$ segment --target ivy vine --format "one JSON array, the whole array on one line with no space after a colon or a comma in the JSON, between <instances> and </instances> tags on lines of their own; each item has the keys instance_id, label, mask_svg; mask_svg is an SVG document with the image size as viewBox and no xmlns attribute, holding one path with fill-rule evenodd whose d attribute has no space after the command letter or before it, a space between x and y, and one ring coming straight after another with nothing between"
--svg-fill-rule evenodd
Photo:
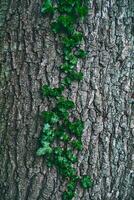
<instances>
[{"instance_id":1,"label":"ivy vine","mask_svg":"<svg viewBox=\"0 0 134 200\"><path fill-rule=\"evenodd\" d=\"M87 52L79 47L82 41L84 36L82 32L77 31L77 25L79 21L84 19L88 12L87 4L89 0L59 0L55 1L49 0L44 0L41 11L44 15L48 15L52 17L51 27L54 34L58 34L59 39L61 47L63 51L62 56L62 63L59 68L60 72L64 74L64 77L61 82L59 88L54 88L49 85L42 85L42 93L44 97L48 97L49 100L54 102L54 107L49 111L42 112L42 117L44 121L44 125L41 136L40 141L40 146L37 151L37 156L44 156L45 159L48 166L49 167L55 166L59 174L62 175L63 179L67 182L66 189L62 196L62 200L71 200L75 195L75 191L77 184L80 184L84 189L88 189L92 184L91 178L87 175L79 176L77 170L74 165L78 160L77 156L74 152L82 150L83 147L81 139L83 133L84 125L83 120L76 118L72 121L70 118L70 110L75 109L75 103L63 95L64 90L69 88L72 82L76 81L78 82L83 79L83 73L76 70L78 59L82 59L86 57Z\"/></svg>"}]
</instances>

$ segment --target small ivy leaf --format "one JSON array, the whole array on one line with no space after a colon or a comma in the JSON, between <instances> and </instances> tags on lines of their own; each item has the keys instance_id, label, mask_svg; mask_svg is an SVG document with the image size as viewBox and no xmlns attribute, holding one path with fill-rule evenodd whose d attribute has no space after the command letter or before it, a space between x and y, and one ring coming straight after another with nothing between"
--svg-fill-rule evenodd
<instances>
[{"instance_id":1,"label":"small ivy leaf","mask_svg":"<svg viewBox=\"0 0 134 200\"><path fill-rule=\"evenodd\" d=\"M50 143L49 142L45 142L43 147L39 148L36 153L38 156L39 156L52 153L52 148L50 147Z\"/></svg>"},{"instance_id":2,"label":"small ivy leaf","mask_svg":"<svg viewBox=\"0 0 134 200\"><path fill-rule=\"evenodd\" d=\"M65 72L66 73L72 71L73 68L74 70L74 65L68 64L69 63L64 63L64 64L60 66L61 71Z\"/></svg>"},{"instance_id":3,"label":"small ivy leaf","mask_svg":"<svg viewBox=\"0 0 134 200\"><path fill-rule=\"evenodd\" d=\"M76 176L77 172L75 168L72 167L72 169L69 165L67 176L68 174L68 177L72 177L71 178Z\"/></svg>"},{"instance_id":4,"label":"small ivy leaf","mask_svg":"<svg viewBox=\"0 0 134 200\"><path fill-rule=\"evenodd\" d=\"M63 151L64 150L60 147L55 147L54 149L54 153L57 155L62 155Z\"/></svg>"},{"instance_id":5,"label":"small ivy leaf","mask_svg":"<svg viewBox=\"0 0 134 200\"><path fill-rule=\"evenodd\" d=\"M83 73L82 72L78 72L72 71L68 73L71 80L74 81L79 81L83 80Z\"/></svg>"},{"instance_id":6,"label":"small ivy leaf","mask_svg":"<svg viewBox=\"0 0 134 200\"><path fill-rule=\"evenodd\" d=\"M61 199L66 200L72 200L73 196L74 198L75 193L71 191L67 191L63 193L63 198Z\"/></svg>"},{"instance_id":7,"label":"small ivy leaf","mask_svg":"<svg viewBox=\"0 0 134 200\"><path fill-rule=\"evenodd\" d=\"M77 136L78 137L80 137L81 136L83 132L84 126L83 122L80 120L76 120L76 121L71 123L71 121L68 126L70 131L71 132Z\"/></svg>"},{"instance_id":8,"label":"small ivy leaf","mask_svg":"<svg viewBox=\"0 0 134 200\"><path fill-rule=\"evenodd\" d=\"M45 155L45 151L44 148L39 148L36 153L38 156Z\"/></svg>"},{"instance_id":9,"label":"small ivy leaf","mask_svg":"<svg viewBox=\"0 0 134 200\"><path fill-rule=\"evenodd\" d=\"M58 114L60 118L68 119L66 118L69 116L69 112L67 112L65 108L59 108L59 110Z\"/></svg>"},{"instance_id":10,"label":"small ivy leaf","mask_svg":"<svg viewBox=\"0 0 134 200\"><path fill-rule=\"evenodd\" d=\"M67 87L69 87L70 86L72 82L70 78L69 77L65 77L62 82L63 85Z\"/></svg>"},{"instance_id":11,"label":"small ivy leaf","mask_svg":"<svg viewBox=\"0 0 134 200\"><path fill-rule=\"evenodd\" d=\"M52 24L51 22L51 27L53 32L56 34L56 33L60 33L61 31L61 25L57 22L53 22Z\"/></svg>"},{"instance_id":12,"label":"small ivy leaf","mask_svg":"<svg viewBox=\"0 0 134 200\"><path fill-rule=\"evenodd\" d=\"M45 132L45 131L50 129L50 124L46 123L45 125L44 123L43 132Z\"/></svg>"},{"instance_id":13,"label":"small ivy leaf","mask_svg":"<svg viewBox=\"0 0 134 200\"><path fill-rule=\"evenodd\" d=\"M65 133L63 133L60 137L61 140L65 142L69 141L69 136Z\"/></svg>"},{"instance_id":14,"label":"small ivy leaf","mask_svg":"<svg viewBox=\"0 0 134 200\"><path fill-rule=\"evenodd\" d=\"M63 156L58 156L57 161L59 162L57 163L64 166L68 165L68 160Z\"/></svg>"},{"instance_id":15,"label":"small ivy leaf","mask_svg":"<svg viewBox=\"0 0 134 200\"><path fill-rule=\"evenodd\" d=\"M59 117L55 114L54 114L51 119L52 123L55 123L59 121Z\"/></svg>"},{"instance_id":16,"label":"small ivy leaf","mask_svg":"<svg viewBox=\"0 0 134 200\"><path fill-rule=\"evenodd\" d=\"M69 115L69 113L66 108L62 107L60 107L56 105L57 106L53 109L54 113L55 111L56 113L60 120L61 118L61 120L64 119L65 121L65 118L66 120Z\"/></svg>"},{"instance_id":17,"label":"small ivy leaf","mask_svg":"<svg viewBox=\"0 0 134 200\"><path fill-rule=\"evenodd\" d=\"M65 177L67 177L72 178L77 176L77 172L75 168L72 167L70 161L69 163L69 159L66 164L61 166L62 168L59 169L60 174L64 176Z\"/></svg>"},{"instance_id":18,"label":"small ivy leaf","mask_svg":"<svg viewBox=\"0 0 134 200\"><path fill-rule=\"evenodd\" d=\"M74 193L72 192L67 192L67 191L63 193L62 200L72 200L73 196L74 198Z\"/></svg>"},{"instance_id":19,"label":"small ivy leaf","mask_svg":"<svg viewBox=\"0 0 134 200\"><path fill-rule=\"evenodd\" d=\"M64 98L61 97L58 101L57 106L56 104L57 108L62 109L67 109L65 110L72 109L75 107L75 106L74 102L72 100L66 99L63 97Z\"/></svg>"},{"instance_id":20,"label":"small ivy leaf","mask_svg":"<svg viewBox=\"0 0 134 200\"><path fill-rule=\"evenodd\" d=\"M46 142L47 141L52 142L54 138L54 131L50 129L46 130L43 129L43 134L41 139L41 143L43 146Z\"/></svg>"},{"instance_id":21,"label":"small ivy leaf","mask_svg":"<svg viewBox=\"0 0 134 200\"><path fill-rule=\"evenodd\" d=\"M52 112L44 111L46 112L42 112L42 117L43 115L44 121L47 123L51 123L49 124L53 123L51 124L56 123L59 121L59 117L55 114L57 113Z\"/></svg>"},{"instance_id":22,"label":"small ivy leaf","mask_svg":"<svg viewBox=\"0 0 134 200\"><path fill-rule=\"evenodd\" d=\"M74 55L71 53L65 56L65 61L66 61L73 65L76 65L78 61L78 58Z\"/></svg>"},{"instance_id":23,"label":"small ivy leaf","mask_svg":"<svg viewBox=\"0 0 134 200\"><path fill-rule=\"evenodd\" d=\"M43 14L49 13L53 13L54 10L52 4L51 0L44 0L44 2L42 6L41 11Z\"/></svg>"},{"instance_id":24,"label":"small ivy leaf","mask_svg":"<svg viewBox=\"0 0 134 200\"><path fill-rule=\"evenodd\" d=\"M67 14L71 14L72 12L72 8L73 10L72 3L71 5L61 6L58 7L58 11L62 14L67 13Z\"/></svg>"},{"instance_id":25,"label":"small ivy leaf","mask_svg":"<svg viewBox=\"0 0 134 200\"><path fill-rule=\"evenodd\" d=\"M64 88L63 86L58 88L51 88L51 87L47 85L43 85L42 88L42 92L44 96L51 97L56 97L61 96L62 92L63 92Z\"/></svg>"},{"instance_id":26,"label":"small ivy leaf","mask_svg":"<svg viewBox=\"0 0 134 200\"><path fill-rule=\"evenodd\" d=\"M64 37L63 38L62 43L64 47L65 49L65 47L68 48L75 48L73 47L77 46L78 43L76 41L73 37L71 38L66 36Z\"/></svg>"},{"instance_id":27,"label":"small ivy leaf","mask_svg":"<svg viewBox=\"0 0 134 200\"><path fill-rule=\"evenodd\" d=\"M71 150L67 150L65 153L65 154L69 160L73 163L75 163L77 161L77 157L73 154Z\"/></svg>"},{"instance_id":28,"label":"small ivy leaf","mask_svg":"<svg viewBox=\"0 0 134 200\"><path fill-rule=\"evenodd\" d=\"M80 7L76 7L76 13L77 13L79 17L85 17L88 13L88 7L86 6L82 6Z\"/></svg>"},{"instance_id":29,"label":"small ivy leaf","mask_svg":"<svg viewBox=\"0 0 134 200\"><path fill-rule=\"evenodd\" d=\"M87 52L81 49L77 51L76 56L79 58L85 58L87 54Z\"/></svg>"},{"instance_id":30,"label":"small ivy leaf","mask_svg":"<svg viewBox=\"0 0 134 200\"><path fill-rule=\"evenodd\" d=\"M76 181L73 180L71 181L67 184L67 189L68 191L72 191L74 194L74 192L76 188Z\"/></svg>"},{"instance_id":31,"label":"small ivy leaf","mask_svg":"<svg viewBox=\"0 0 134 200\"><path fill-rule=\"evenodd\" d=\"M77 149L78 150L82 150L82 145L81 141L77 140L73 140L71 143L73 147Z\"/></svg>"},{"instance_id":32,"label":"small ivy leaf","mask_svg":"<svg viewBox=\"0 0 134 200\"><path fill-rule=\"evenodd\" d=\"M83 37L83 33L81 32L75 31L72 37L74 38L75 42L80 43L82 41Z\"/></svg>"},{"instance_id":33,"label":"small ivy leaf","mask_svg":"<svg viewBox=\"0 0 134 200\"><path fill-rule=\"evenodd\" d=\"M86 175L84 175L80 181L81 185L84 189L87 189L91 187L92 185L91 177Z\"/></svg>"},{"instance_id":34,"label":"small ivy leaf","mask_svg":"<svg viewBox=\"0 0 134 200\"><path fill-rule=\"evenodd\" d=\"M72 25L72 24L74 21L72 17L68 15L62 15L58 17L58 22L62 24L60 25L63 25L65 28L71 25Z\"/></svg>"},{"instance_id":35,"label":"small ivy leaf","mask_svg":"<svg viewBox=\"0 0 134 200\"><path fill-rule=\"evenodd\" d=\"M52 28L53 32L57 33L61 33L62 31L62 33L73 34L74 30L75 30L74 27L74 21L75 21L73 17L68 15L60 15L57 20L57 21L52 23Z\"/></svg>"}]
</instances>

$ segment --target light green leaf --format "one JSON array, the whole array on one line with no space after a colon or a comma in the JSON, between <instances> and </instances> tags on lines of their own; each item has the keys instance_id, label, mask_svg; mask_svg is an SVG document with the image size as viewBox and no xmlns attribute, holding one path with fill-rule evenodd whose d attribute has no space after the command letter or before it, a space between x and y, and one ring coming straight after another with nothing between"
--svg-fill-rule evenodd
<instances>
[{"instance_id":1,"label":"light green leaf","mask_svg":"<svg viewBox=\"0 0 134 200\"><path fill-rule=\"evenodd\" d=\"M52 151L52 147L51 149L50 144L49 142L44 142L44 143L43 147L39 148L36 153L38 156L44 155L48 153L49 155Z\"/></svg>"}]
</instances>

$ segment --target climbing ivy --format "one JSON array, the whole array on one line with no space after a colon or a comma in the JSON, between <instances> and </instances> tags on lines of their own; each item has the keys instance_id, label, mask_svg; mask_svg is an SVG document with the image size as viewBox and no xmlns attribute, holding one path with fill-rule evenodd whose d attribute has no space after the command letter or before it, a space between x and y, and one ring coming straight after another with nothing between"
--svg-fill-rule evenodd
<instances>
[{"instance_id":1,"label":"climbing ivy","mask_svg":"<svg viewBox=\"0 0 134 200\"><path fill-rule=\"evenodd\" d=\"M63 52L62 55L62 63L59 67L60 72L64 74L64 78L63 78L59 87L58 88L54 88L49 85L42 85L42 95L53 101L53 105L50 111L42 112L42 116L44 124L40 141L40 146L37 151L37 156L44 156L48 167L56 166L58 172L63 178L67 182L66 189L62 197L63 200L71 200L75 195L75 190L78 183L85 189L91 187L91 179L88 175L78 176L77 169L73 166L78 160L77 156L73 152L80 151L83 147L81 139L83 133L84 125L83 121L75 117L75 121L70 119L70 110L75 110L75 103L70 99L64 96L64 90L69 88L72 82L80 82L83 78L83 73L76 70L76 67L79 59L86 58L87 52L79 47L84 37L83 33L77 30L77 26L79 22L84 19L88 12L88 5L87 7L88 0L59 0L55 1L49 0L45 0L40 11L45 15L51 16L52 21L51 24L52 32L58 35L61 47Z\"/></svg>"}]
</instances>

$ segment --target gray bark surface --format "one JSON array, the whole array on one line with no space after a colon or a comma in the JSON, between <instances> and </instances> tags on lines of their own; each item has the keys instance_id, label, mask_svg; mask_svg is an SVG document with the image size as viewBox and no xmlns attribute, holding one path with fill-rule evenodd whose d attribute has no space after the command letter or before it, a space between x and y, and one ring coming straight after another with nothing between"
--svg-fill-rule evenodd
<instances>
[{"instance_id":1,"label":"gray bark surface","mask_svg":"<svg viewBox=\"0 0 134 200\"><path fill-rule=\"evenodd\" d=\"M77 109L75 115L81 116L85 123L85 128L83 136L84 149L79 155L78 169L80 174L87 174L91 176L93 180L93 185L91 189L84 191L78 185L75 200L134 200L134 166L133 145L134 123L134 76L132 54L133 19L133 12L134 4L132 0L94 0L91 4L91 9L85 22L78 27L85 33L85 40L82 45L88 52L88 57L84 60L79 62L78 66L84 73L84 80L78 84L74 83L69 92L67 90L66 95L72 98L77 103ZM61 177L57 173L55 168L50 169L46 167L43 157L37 157L36 152L38 145L43 123L40 117L40 112L49 109L51 106L47 99L43 99L40 92L41 85L49 83L54 86L57 86L61 77L59 73L58 67L61 61L58 39L52 33L50 27L50 19L41 15L40 10L42 1L38 0L19 0L1 1L0 17L1 21L0 26L1 30L0 39L1 43L0 48L1 52L0 77L1 83L0 114L0 200L61 200L61 195L64 190L64 183Z\"/></svg>"}]
</instances>

